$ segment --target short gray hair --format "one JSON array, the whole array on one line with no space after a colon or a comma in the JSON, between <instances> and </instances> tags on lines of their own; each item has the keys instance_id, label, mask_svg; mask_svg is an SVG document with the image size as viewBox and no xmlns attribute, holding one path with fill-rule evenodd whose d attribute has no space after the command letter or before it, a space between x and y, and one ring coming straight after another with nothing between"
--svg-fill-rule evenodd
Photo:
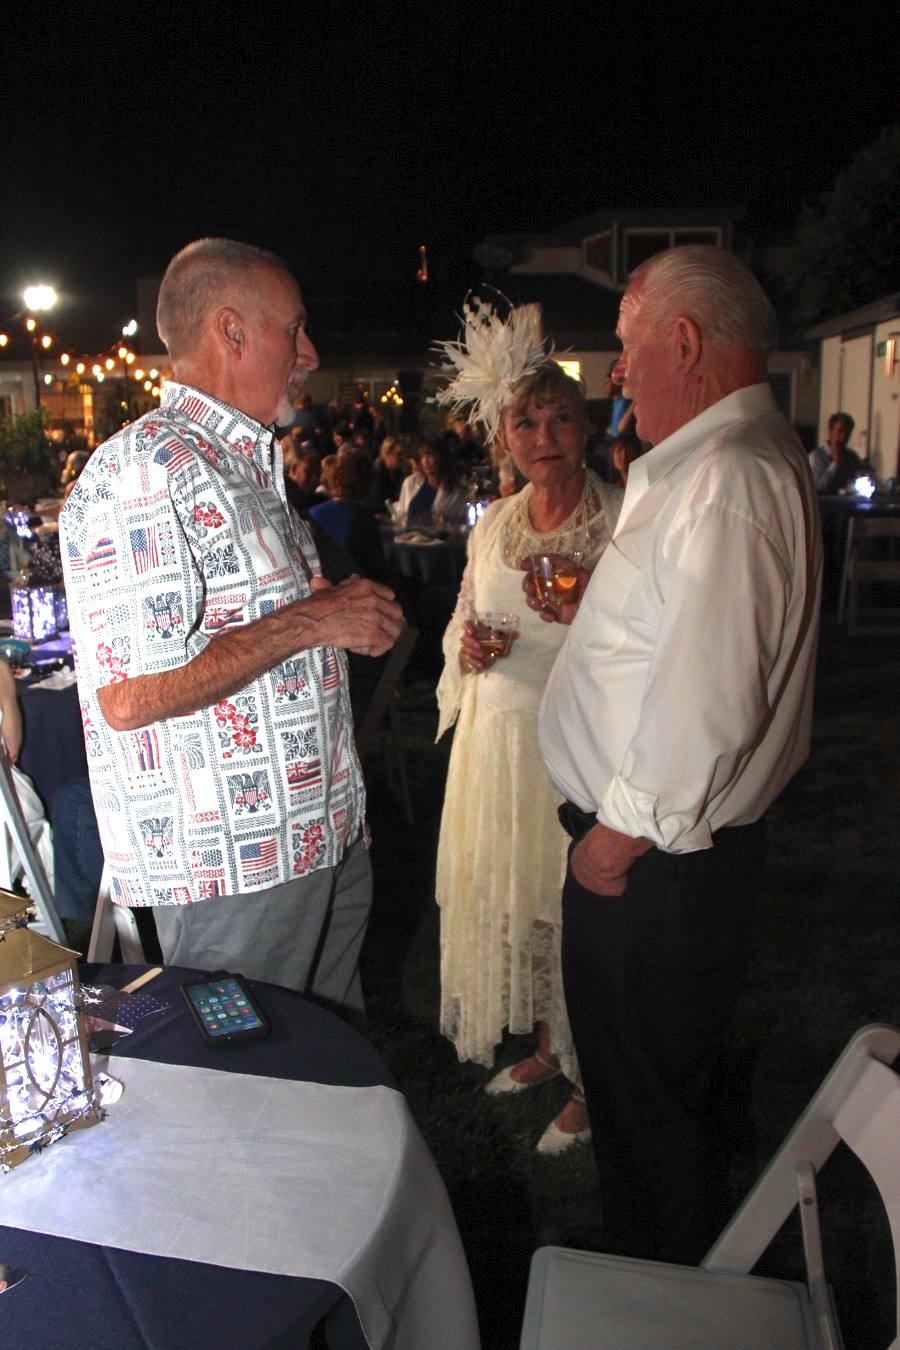
<instances>
[{"instance_id":1,"label":"short gray hair","mask_svg":"<svg viewBox=\"0 0 900 1350\"><path fill-rule=\"evenodd\" d=\"M745 264L725 249L704 245L688 245L675 247L652 256L632 273L630 284L641 283L640 305L642 315L659 324L682 315L693 320L706 338L722 348L743 350L764 357L776 347L778 338L777 319L772 305L757 279Z\"/></svg>"},{"instance_id":2,"label":"short gray hair","mask_svg":"<svg viewBox=\"0 0 900 1350\"><path fill-rule=\"evenodd\" d=\"M289 273L288 265L274 254L252 245L222 238L203 238L185 246L169 263L160 286L156 317L157 329L172 359L176 360L190 353L198 343L203 319L211 307L235 298L239 288L254 269L267 266Z\"/></svg>"}]
</instances>

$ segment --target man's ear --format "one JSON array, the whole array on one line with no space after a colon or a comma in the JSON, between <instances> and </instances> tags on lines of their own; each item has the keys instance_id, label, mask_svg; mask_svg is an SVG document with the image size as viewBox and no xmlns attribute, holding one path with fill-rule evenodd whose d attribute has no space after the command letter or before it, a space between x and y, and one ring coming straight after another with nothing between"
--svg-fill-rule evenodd
<instances>
[{"instance_id":1,"label":"man's ear","mask_svg":"<svg viewBox=\"0 0 900 1350\"><path fill-rule=\"evenodd\" d=\"M700 330L695 321L686 316L677 316L673 326L673 342L676 346L676 367L682 375L690 373L698 363L702 352L702 338Z\"/></svg>"},{"instance_id":2,"label":"man's ear","mask_svg":"<svg viewBox=\"0 0 900 1350\"><path fill-rule=\"evenodd\" d=\"M230 356L240 358L244 339L244 323L239 313L231 307L224 307L216 314L215 327L216 335L225 346Z\"/></svg>"}]
</instances>

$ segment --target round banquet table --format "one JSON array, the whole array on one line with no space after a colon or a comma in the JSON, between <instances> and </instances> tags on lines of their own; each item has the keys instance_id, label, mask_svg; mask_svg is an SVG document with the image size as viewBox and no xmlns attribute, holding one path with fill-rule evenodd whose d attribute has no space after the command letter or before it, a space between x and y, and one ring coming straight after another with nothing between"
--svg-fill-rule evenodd
<instances>
[{"instance_id":1,"label":"round banquet table","mask_svg":"<svg viewBox=\"0 0 900 1350\"><path fill-rule=\"evenodd\" d=\"M383 534L385 550L397 584L397 590L409 620L418 630L420 635L416 653L416 662L427 675L438 675L443 667L442 637L455 607L466 562L467 542L465 538L443 539L432 538L425 542L411 542L403 537ZM415 534L414 530L405 533Z\"/></svg>"},{"instance_id":2,"label":"round banquet table","mask_svg":"<svg viewBox=\"0 0 900 1350\"><path fill-rule=\"evenodd\" d=\"M26 1350L80 1345L121 1350L153 1347L159 1350L253 1350L257 1347L329 1347L333 1350L366 1350L367 1342L351 1299L336 1282L220 1266L95 1244L9 1226L0 1226L0 1257L12 1270L27 1272L24 1281L0 1296L0 1345ZM141 1059L163 1064L353 1088L395 1088L394 1077L369 1043L331 1013L289 991L259 982L250 982L273 1027L268 1037L233 1046L209 1047L197 1032L177 987L201 973L170 967L140 991L168 1005L139 1021L134 1032L117 1042L109 1053L108 1074L116 1077L116 1060ZM82 983L123 986L145 967L81 967ZM102 1123L50 1147L69 1147L107 1127ZM30 1159L0 1181L8 1187L24 1169L41 1167L41 1159ZM265 1166L265 1132L259 1139L261 1164ZM467 1272L460 1297L472 1297ZM209 1233L210 1252L216 1252L216 1231ZM317 1232L315 1213L302 1216ZM476 1331L465 1343L477 1348ZM436 1328L434 1346L443 1344Z\"/></svg>"}]
</instances>

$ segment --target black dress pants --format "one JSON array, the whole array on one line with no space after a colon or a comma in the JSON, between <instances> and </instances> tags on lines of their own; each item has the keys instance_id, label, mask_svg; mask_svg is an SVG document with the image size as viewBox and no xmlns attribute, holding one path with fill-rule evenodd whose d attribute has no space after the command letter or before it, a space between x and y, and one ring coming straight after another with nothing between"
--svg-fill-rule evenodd
<instances>
[{"instance_id":1,"label":"black dress pants","mask_svg":"<svg viewBox=\"0 0 900 1350\"><path fill-rule=\"evenodd\" d=\"M712 849L674 856L654 849L634 862L623 896L602 897L581 887L569 869L563 894L562 959L566 1001L584 1085L601 1188L605 1247L613 1252L696 1265L717 1235L728 1210L723 1206L725 1123L722 1114L722 1071L734 1010L746 974L756 895L764 865L764 826L760 823L717 831Z\"/></svg>"}]
</instances>

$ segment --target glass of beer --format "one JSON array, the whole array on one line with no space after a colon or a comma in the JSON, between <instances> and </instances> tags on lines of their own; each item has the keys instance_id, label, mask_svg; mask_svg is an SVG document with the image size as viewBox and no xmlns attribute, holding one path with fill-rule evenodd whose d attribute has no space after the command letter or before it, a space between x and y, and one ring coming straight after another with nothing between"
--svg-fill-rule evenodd
<instances>
[{"instance_id":1,"label":"glass of beer","mask_svg":"<svg viewBox=\"0 0 900 1350\"><path fill-rule=\"evenodd\" d=\"M479 612L473 616L476 638L480 646L488 669L497 659L507 657L518 634L519 616L511 613L493 612Z\"/></svg>"},{"instance_id":2,"label":"glass of beer","mask_svg":"<svg viewBox=\"0 0 900 1350\"><path fill-rule=\"evenodd\" d=\"M534 554L529 559L538 597L542 605L572 603L577 599L577 586L578 574L582 565L583 554L577 551L567 555L555 554Z\"/></svg>"}]
</instances>

